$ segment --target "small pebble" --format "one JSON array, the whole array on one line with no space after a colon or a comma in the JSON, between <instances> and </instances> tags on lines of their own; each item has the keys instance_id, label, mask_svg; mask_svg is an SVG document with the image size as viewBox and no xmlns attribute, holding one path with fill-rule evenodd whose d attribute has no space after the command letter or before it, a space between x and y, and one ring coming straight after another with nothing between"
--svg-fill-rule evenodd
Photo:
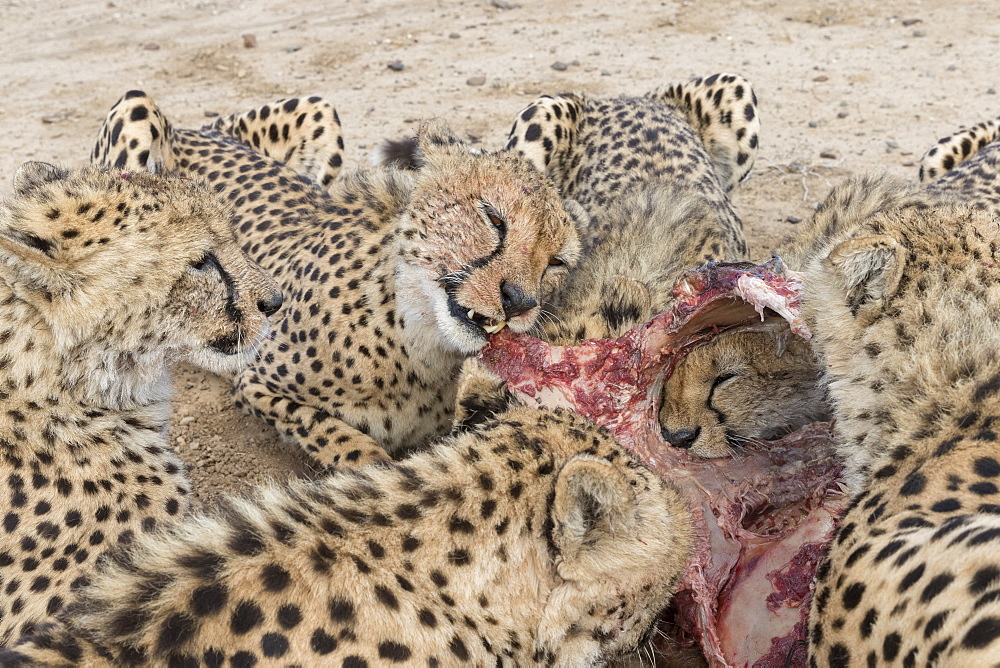
<instances>
[{"instance_id":1,"label":"small pebble","mask_svg":"<svg viewBox=\"0 0 1000 668\"><path fill-rule=\"evenodd\" d=\"M907 167L912 167L916 164L912 161L906 161L901 163L902 166Z\"/></svg>"},{"instance_id":2,"label":"small pebble","mask_svg":"<svg viewBox=\"0 0 1000 668\"><path fill-rule=\"evenodd\" d=\"M892 140L888 140L886 144L888 150L894 150L899 148L900 146L899 142Z\"/></svg>"},{"instance_id":3,"label":"small pebble","mask_svg":"<svg viewBox=\"0 0 1000 668\"><path fill-rule=\"evenodd\" d=\"M917 29L919 30L914 30L912 34L913 37L918 37L918 38L927 36L926 35L926 31Z\"/></svg>"},{"instance_id":4,"label":"small pebble","mask_svg":"<svg viewBox=\"0 0 1000 668\"><path fill-rule=\"evenodd\" d=\"M395 71L402 71L404 68L404 64L400 61L397 60L392 62L387 65L388 69Z\"/></svg>"},{"instance_id":5,"label":"small pebble","mask_svg":"<svg viewBox=\"0 0 1000 668\"><path fill-rule=\"evenodd\" d=\"M916 18L906 19L901 22L901 26L908 27L922 22L922 19Z\"/></svg>"},{"instance_id":6,"label":"small pebble","mask_svg":"<svg viewBox=\"0 0 1000 668\"><path fill-rule=\"evenodd\" d=\"M483 76L475 76L467 79L466 83L470 86L481 86L486 83L486 78Z\"/></svg>"},{"instance_id":7,"label":"small pebble","mask_svg":"<svg viewBox=\"0 0 1000 668\"><path fill-rule=\"evenodd\" d=\"M953 64L954 65L950 65L946 68L947 70L948 71L955 71L957 70L957 66Z\"/></svg>"},{"instance_id":8,"label":"small pebble","mask_svg":"<svg viewBox=\"0 0 1000 668\"><path fill-rule=\"evenodd\" d=\"M824 75L822 75L814 78L813 79L814 82L824 82L828 81L828 77Z\"/></svg>"},{"instance_id":9,"label":"small pebble","mask_svg":"<svg viewBox=\"0 0 1000 668\"><path fill-rule=\"evenodd\" d=\"M283 50L289 53L293 53L298 51L302 48L299 46L286 46Z\"/></svg>"},{"instance_id":10,"label":"small pebble","mask_svg":"<svg viewBox=\"0 0 1000 668\"><path fill-rule=\"evenodd\" d=\"M205 118L214 118L220 116L219 112L209 110L205 110L203 113Z\"/></svg>"},{"instance_id":11,"label":"small pebble","mask_svg":"<svg viewBox=\"0 0 1000 668\"><path fill-rule=\"evenodd\" d=\"M143 49L149 51L155 51L160 49L161 48L159 44L155 43L148 43L144 45L143 44Z\"/></svg>"},{"instance_id":12,"label":"small pebble","mask_svg":"<svg viewBox=\"0 0 1000 668\"><path fill-rule=\"evenodd\" d=\"M558 71L563 71L567 70L568 66L567 64L561 61L557 61L551 64L551 69Z\"/></svg>"},{"instance_id":13,"label":"small pebble","mask_svg":"<svg viewBox=\"0 0 1000 668\"><path fill-rule=\"evenodd\" d=\"M802 222L802 218L794 216L790 216L785 219L787 223L793 224L797 224L801 222Z\"/></svg>"},{"instance_id":14,"label":"small pebble","mask_svg":"<svg viewBox=\"0 0 1000 668\"><path fill-rule=\"evenodd\" d=\"M808 123L808 127L813 128L817 128L819 125L817 121L809 121Z\"/></svg>"},{"instance_id":15,"label":"small pebble","mask_svg":"<svg viewBox=\"0 0 1000 668\"><path fill-rule=\"evenodd\" d=\"M849 113L846 111L842 111L838 112L837 117L842 119L848 117Z\"/></svg>"},{"instance_id":16,"label":"small pebble","mask_svg":"<svg viewBox=\"0 0 1000 668\"><path fill-rule=\"evenodd\" d=\"M502 10L509 10L514 9L519 7L520 5L503 0L491 0L491 4L492 6Z\"/></svg>"},{"instance_id":17,"label":"small pebble","mask_svg":"<svg viewBox=\"0 0 1000 668\"><path fill-rule=\"evenodd\" d=\"M196 419L192 416L189 416L182 418L179 422L180 425L184 425L192 423Z\"/></svg>"},{"instance_id":18,"label":"small pebble","mask_svg":"<svg viewBox=\"0 0 1000 668\"><path fill-rule=\"evenodd\" d=\"M997 94L997 93L996 89L992 88L988 88L990 89L987 89L986 94L993 95Z\"/></svg>"},{"instance_id":19,"label":"small pebble","mask_svg":"<svg viewBox=\"0 0 1000 668\"><path fill-rule=\"evenodd\" d=\"M244 48L255 48L257 45L257 39L255 35L247 33L242 35L243 44Z\"/></svg>"},{"instance_id":20,"label":"small pebble","mask_svg":"<svg viewBox=\"0 0 1000 668\"><path fill-rule=\"evenodd\" d=\"M835 153L828 151L824 151L819 154L821 158L833 160L837 158L837 156Z\"/></svg>"},{"instance_id":21,"label":"small pebble","mask_svg":"<svg viewBox=\"0 0 1000 668\"><path fill-rule=\"evenodd\" d=\"M447 36L451 39L458 39L462 36L458 33L453 32Z\"/></svg>"},{"instance_id":22,"label":"small pebble","mask_svg":"<svg viewBox=\"0 0 1000 668\"><path fill-rule=\"evenodd\" d=\"M611 71L606 69L602 69L600 73L601 76L611 76Z\"/></svg>"}]
</instances>

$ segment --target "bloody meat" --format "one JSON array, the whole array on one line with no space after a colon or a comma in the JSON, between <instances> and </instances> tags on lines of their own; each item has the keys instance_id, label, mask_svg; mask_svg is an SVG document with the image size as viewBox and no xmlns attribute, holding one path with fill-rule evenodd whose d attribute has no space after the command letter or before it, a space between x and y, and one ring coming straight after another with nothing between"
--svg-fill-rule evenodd
<instances>
[{"instance_id":1,"label":"bloody meat","mask_svg":"<svg viewBox=\"0 0 1000 668\"><path fill-rule=\"evenodd\" d=\"M697 641L711 666L804 666L806 617L815 569L846 500L838 482L839 466L827 425L815 424L781 440L745 447L729 458L703 459L664 442L657 420L662 385L688 350L726 332L766 329L780 335L783 329L808 339L810 332L799 316L800 279L776 258L762 266L745 263L712 263L684 273L674 286L674 307L617 338L585 341L573 346L552 346L533 337L505 330L493 336L480 357L527 404L568 407L608 428L622 445L643 458L657 472L675 483L689 503L698 539L673 606L671 624L681 641Z\"/></svg>"}]
</instances>

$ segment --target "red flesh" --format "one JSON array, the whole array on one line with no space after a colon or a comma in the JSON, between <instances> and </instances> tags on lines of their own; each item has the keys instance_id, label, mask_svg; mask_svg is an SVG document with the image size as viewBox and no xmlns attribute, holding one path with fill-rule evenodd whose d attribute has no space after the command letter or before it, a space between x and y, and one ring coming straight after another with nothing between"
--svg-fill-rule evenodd
<instances>
[{"instance_id":1,"label":"red flesh","mask_svg":"<svg viewBox=\"0 0 1000 668\"><path fill-rule=\"evenodd\" d=\"M826 425L815 425L763 447L749 447L732 458L703 459L671 446L662 439L657 419L662 384L688 350L724 332L769 328L784 315L795 333L808 338L809 332L798 316L800 284L776 259L764 265L714 263L685 273L674 287L674 308L614 339L588 340L574 346L558 347L505 330L492 337L480 357L526 402L550 407L567 406L609 429L619 442L675 483L690 504L696 532L696 546L672 609L683 639L695 638L712 666L803 665L806 620L814 570L846 501L836 481L840 470Z\"/></svg>"}]
</instances>

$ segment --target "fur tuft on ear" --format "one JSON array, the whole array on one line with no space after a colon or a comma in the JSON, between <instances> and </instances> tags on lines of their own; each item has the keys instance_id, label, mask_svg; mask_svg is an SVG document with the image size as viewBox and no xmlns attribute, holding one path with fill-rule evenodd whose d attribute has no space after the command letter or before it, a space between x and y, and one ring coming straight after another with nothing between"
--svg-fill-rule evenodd
<instances>
[{"instance_id":1,"label":"fur tuft on ear","mask_svg":"<svg viewBox=\"0 0 1000 668\"><path fill-rule=\"evenodd\" d=\"M47 163L34 161L29 161L20 166L16 171L13 178L13 187L16 194L25 195L31 191L52 182L64 179L68 176L68 172Z\"/></svg>"},{"instance_id":2,"label":"fur tuft on ear","mask_svg":"<svg viewBox=\"0 0 1000 668\"><path fill-rule=\"evenodd\" d=\"M888 236L873 236L850 239L839 244L829 253L827 260L842 276L848 296L847 303L855 310L866 302L880 300L893 292L900 281L904 267L903 248L896 240Z\"/></svg>"},{"instance_id":3,"label":"fur tuft on ear","mask_svg":"<svg viewBox=\"0 0 1000 668\"><path fill-rule=\"evenodd\" d=\"M552 538L566 568L560 569L564 576L573 571L577 562L600 558L603 553L615 550L615 537L633 528L636 522L636 497L626 479L608 461L587 455L577 455L564 465L557 478L552 509L553 531Z\"/></svg>"}]
</instances>

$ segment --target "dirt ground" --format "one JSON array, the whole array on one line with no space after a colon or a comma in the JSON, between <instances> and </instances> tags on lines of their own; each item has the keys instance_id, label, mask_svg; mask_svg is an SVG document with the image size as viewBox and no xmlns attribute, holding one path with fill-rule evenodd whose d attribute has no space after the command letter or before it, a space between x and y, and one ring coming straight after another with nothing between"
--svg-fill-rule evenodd
<instances>
[{"instance_id":1,"label":"dirt ground","mask_svg":"<svg viewBox=\"0 0 1000 668\"><path fill-rule=\"evenodd\" d=\"M883 169L915 179L920 157L941 135L1000 114L1000 6L997 2L826 0L658 1L402 0L245 0L0 0L0 134L7 149L0 153L0 194L7 195L15 168L29 158L73 166L85 163L107 108L128 89L144 88L179 127L198 127L214 115L242 111L282 97L320 94L336 104L344 127L348 170L365 165L370 148L381 138L412 132L418 119L441 115L471 140L499 148L516 113L539 94L578 91L597 96L644 92L661 84L722 71L741 73L755 84L763 124L760 155L752 175L734 197L753 249L762 256L806 217L834 183L852 173ZM233 408L225 381L192 368L178 369L172 438L190 466L198 496L204 500L265 479L308 472L308 462L293 446L279 442L273 430Z\"/></svg>"}]
</instances>

